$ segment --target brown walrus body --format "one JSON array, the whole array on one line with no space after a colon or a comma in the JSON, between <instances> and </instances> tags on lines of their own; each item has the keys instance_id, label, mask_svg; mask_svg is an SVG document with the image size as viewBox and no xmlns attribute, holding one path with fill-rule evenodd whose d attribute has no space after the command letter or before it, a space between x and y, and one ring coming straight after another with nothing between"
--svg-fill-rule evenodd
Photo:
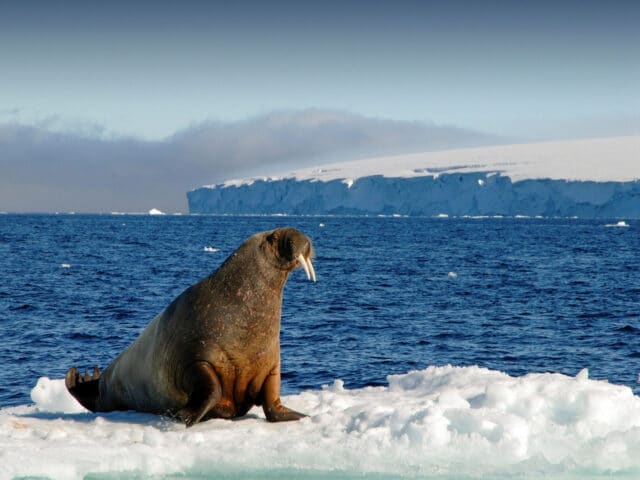
<instances>
[{"instance_id":1,"label":"brown walrus body","mask_svg":"<svg viewBox=\"0 0 640 480\"><path fill-rule=\"evenodd\" d=\"M84 406L92 411L133 410L178 416L189 426L209 418L231 418L244 415L254 405L262 405L268 421L298 420L304 415L280 405L280 324L283 287L290 272L300 265L315 282L315 274L311 261L313 253L311 241L302 233L291 227L255 234L239 247L213 274L187 289L150 323L140 336L101 373L96 369L92 377L80 376L75 366L69 369L66 378L67 389Z\"/></svg>"}]
</instances>

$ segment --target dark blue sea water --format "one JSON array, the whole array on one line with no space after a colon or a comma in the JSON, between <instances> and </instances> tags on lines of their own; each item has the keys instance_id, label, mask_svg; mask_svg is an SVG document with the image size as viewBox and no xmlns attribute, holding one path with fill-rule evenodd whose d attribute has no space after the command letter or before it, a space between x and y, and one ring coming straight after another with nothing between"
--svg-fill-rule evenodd
<instances>
[{"instance_id":1,"label":"dark blue sea water","mask_svg":"<svg viewBox=\"0 0 640 480\"><path fill-rule=\"evenodd\" d=\"M343 379L348 388L385 384L386 375L438 364L479 365L517 375L533 372L559 372L573 375L586 366L592 377L628 385L637 392L640 369L640 222L631 221L628 228L605 228L607 222L566 219L450 219L404 218L39 215L0 215L0 406L30 403L29 392L41 375L61 379L70 365L105 367L182 290L211 272L252 233L287 225L301 229L315 241L318 283L309 283L301 269L293 272L285 289L282 324L283 393L291 393ZM217 252L204 252L204 246L220 248Z\"/></svg>"}]
</instances>

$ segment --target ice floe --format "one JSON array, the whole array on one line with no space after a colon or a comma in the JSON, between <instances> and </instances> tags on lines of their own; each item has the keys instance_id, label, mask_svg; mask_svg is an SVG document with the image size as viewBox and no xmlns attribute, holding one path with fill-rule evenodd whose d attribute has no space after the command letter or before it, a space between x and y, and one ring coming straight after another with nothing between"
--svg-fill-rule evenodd
<instances>
[{"instance_id":1,"label":"ice floe","mask_svg":"<svg viewBox=\"0 0 640 480\"><path fill-rule=\"evenodd\" d=\"M618 221L617 223L613 224L607 224L604 226L609 227L629 227L629 224L624 221Z\"/></svg>"},{"instance_id":2,"label":"ice floe","mask_svg":"<svg viewBox=\"0 0 640 480\"><path fill-rule=\"evenodd\" d=\"M246 417L237 421L211 420L190 428L166 418L131 412L117 412L99 415L86 412L67 394L63 380L40 379L31 394L35 405L0 409L0 478L39 476L54 478L82 478L87 475L184 476L217 476L287 478L330 475L349 478L370 474L376 477L469 478L504 476L570 478L582 475L631 476L640 474L640 399L627 387L589 379L585 369L574 377L549 373L535 373L517 377L475 366L464 367L440 366L388 377L389 386L348 389L340 379L318 390L309 390L282 398L285 404L310 416L296 423L268 424L257 407Z\"/></svg>"}]
</instances>

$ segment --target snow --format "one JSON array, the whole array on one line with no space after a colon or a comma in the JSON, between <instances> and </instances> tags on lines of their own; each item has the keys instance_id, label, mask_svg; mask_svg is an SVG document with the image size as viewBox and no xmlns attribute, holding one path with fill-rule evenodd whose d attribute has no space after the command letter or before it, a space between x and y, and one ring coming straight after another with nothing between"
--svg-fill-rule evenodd
<instances>
[{"instance_id":1,"label":"snow","mask_svg":"<svg viewBox=\"0 0 640 480\"><path fill-rule=\"evenodd\" d=\"M589 379L586 368L574 377L549 373L534 373L519 377L474 366L465 367L439 366L388 377L389 386L347 389L339 379L331 385L282 398L285 404L311 416L295 423L269 424L258 408L239 421L211 420L190 428L166 418L132 412L117 412L98 415L85 412L67 393L62 380L40 379L31 394L35 405L0 409L0 477L41 476L52 478L79 478L104 475L213 477L217 476L287 478L337 476L341 478L361 478L363 474L376 474L376 478L421 477L489 478L499 476L570 478L581 476L640 476L640 399L627 387Z\"/></svg>"},{"instance_id":2,"label":"snow","mask_svg":"<svg viewBox=\"0 0 640 480\"><path fill-rule=\"evenodd\" d=\"M308 168L270 178L252 178L229 181L218 185L202 187L187 193L190 213L243 214L326 214L442 216L495 216L609 218L640 218L640 136L623 137L476 148L367 159Z\"/></svg>"},{"instance_id":3,"label":"snow","mask_svg":"<svg viewBox=\"0 0 640 480\"><path fill-rule=\"evenodd\" d=\"M640 179L640 135L636 136L614 137L470 148L371 158L345 162L330 163L272 176L273 179L320 180L325 182L341 178L351 188L355 179L376 175L391 178L406 178L422 176L436 176L443 173L465 173L483 171L499 172L513 181L542 178L587 181L630 181ZM251 183L263 177L229 180L223 184L230 187Z\"/></svg>"}]
</instances>

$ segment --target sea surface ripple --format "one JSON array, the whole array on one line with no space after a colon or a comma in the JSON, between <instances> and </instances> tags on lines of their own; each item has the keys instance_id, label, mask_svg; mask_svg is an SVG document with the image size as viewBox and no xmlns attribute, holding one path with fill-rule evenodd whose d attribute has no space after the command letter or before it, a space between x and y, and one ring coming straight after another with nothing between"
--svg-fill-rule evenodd
<instances>
[{"instance_id":1,"label":"sea surface ripple","mask_svg":"<svg viewBox=\"0 0 640 480\"><path fill-rule=\"evenodd\" d=\"M282 324L283 394L291 394L342 379L348 389L386 384L386 376L434 365L477 365L518 375L534 372L557 372L572 375L587 367L592 377L630 386L637 393L640 364L640 222L629 221L629 228L606 228L606 222L569 219L500 219L316 217L73 215L1 215L0 220L0 365L0 407L31 403L29 394L39 377L62 378L70 365L104 367L141 332L148 322L187 287L212 272L252 233L287 225L300 228L315 241L317 284L309 283L301 270L293 272L285 289Z\"/></svg>"}]
</instances>

